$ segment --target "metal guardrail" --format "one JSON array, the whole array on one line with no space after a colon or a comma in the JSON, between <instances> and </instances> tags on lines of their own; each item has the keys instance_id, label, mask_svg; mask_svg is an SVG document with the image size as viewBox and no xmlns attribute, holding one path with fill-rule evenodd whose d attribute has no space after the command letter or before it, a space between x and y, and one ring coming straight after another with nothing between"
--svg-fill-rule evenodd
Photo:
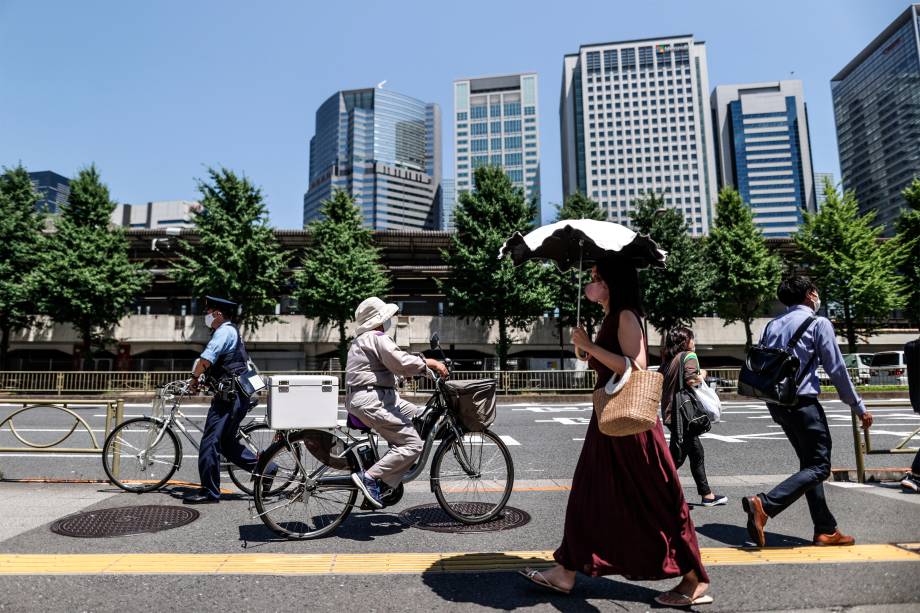
<instances>
[{"instance_id":1,"label":"metal guardrail","mask_svg":"<svg viewBox=\"0 0 920 613\"><path fill-rule=\"evenodd\" d=\"M135 372L73 371L54 372L38 371L0 371L0 393L45 394L61 395L78 393L111 394L151 393L157 388L169 382L187 377L189 371ZM596 375L593 370L539 370L519 371L482 370L478 371L453 371L453 379L464 380L486 378L498 379L500 393L523 393L590 392L595 387ZM707 368L708 381L718 390L729 390L737 388L739 368ZM339 377L340 389L344 394L344 371L321 371L289 371L263 372L264 376L278 375L307 374ZM404 391L424 393L434 391L432 382L423 378L406 380ZM848 371L854 384L861 384L859 368Z\"/></svg>"},{"instance_id":2,"label":"metal guardrail","mask_svg":"<svg viewBox=\"0 0 920 613\"><path fill-rule=\"evenodd\" d=\"M49 399L33 399L25 400L14 398L0 398L0 404L5 405L11 404L20 406L0 421L0 433L7 427L16 440L21 443L22 447L0 447L0 452L57 453L84 453L89 454L102 453L102 448L88 423L72 407L91 408L97 411L100 404L106 408L105 430L103 440L107 437L111 430L123 420L124 410L124 399L70 399L64 400L59 398ZM15 424L15 419L25 414L43 409L47 410L58 411L74 420L69 429L65 426L63 436L49 442L38 442L27 439ZM92 447L62 447L61 445L78 431L87 433L91 442Z\"/></svg>"}]
</instances>

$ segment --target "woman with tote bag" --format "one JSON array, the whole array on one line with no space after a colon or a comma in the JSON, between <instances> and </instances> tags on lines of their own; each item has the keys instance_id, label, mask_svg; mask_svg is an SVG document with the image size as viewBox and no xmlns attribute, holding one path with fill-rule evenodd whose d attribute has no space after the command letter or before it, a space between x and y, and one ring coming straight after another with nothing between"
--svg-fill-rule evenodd
<instances>
[{"instance_id":1,"label":"woman with tote bag","mask_svg":"<svg viewBox=\"0 0 920 613\"><path fill-rule=\"evenodd\" d=\"M669 453L660 420L650 429L623 436L606 436L599 429L595 411L592 416L574 475L566 513L563 541L553 555L557 565L545 571L528 569L522 573L531 581L551 590L568 594L574 585L577 571L592 576L619 574L631 580L657 580L681 576L680 584L654 598L659 604L681 607L710 603L709 578L702 563L694 528L673 461ZM603 388L615 373L621 375L627 371L627 357L638 370L647 368L647 346L643 332L638 273L631 261L621 256L607 256L601 259L592 271L593 282L585 288L586 297L604 306L606 316L593 343L580 327L573 332L573 341L577 348L589 355L589 365L597 371L597 389Z\"/></svg>"},{"instance_id":2,"label":"woman with tote bag","mask_svg":"<svg viewBox=\"0 0 920 613\"><path fill-rule=\"evenodd\" d=\"M669 448L677 469L689 458L691 472L699 494L702 498L702 505L708 507L727 504L727 496L717 496L711 490L707 481L704 460L704 451L700 437L687 429L680 418L679 411L674 410L674 399L683 384L688 390L704 384L705 372L700 369L698 358L695 352L695 344L693 331L685 327L676 327L667 333L661 362L664 366L664 387L661 404L663 421L671 433Z\"/></svg>"}]
</instances>

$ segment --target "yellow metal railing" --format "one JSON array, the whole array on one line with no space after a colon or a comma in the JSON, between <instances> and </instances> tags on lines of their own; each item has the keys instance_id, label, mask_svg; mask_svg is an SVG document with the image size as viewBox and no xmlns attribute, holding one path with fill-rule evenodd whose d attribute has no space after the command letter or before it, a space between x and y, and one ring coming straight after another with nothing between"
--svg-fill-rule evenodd
<instances>
[{"instance_id":1,"label":"yellow metal railing","mask_svg":"<svg viewBox=\"0 0 920 613\"><path fill-rule=\"evenodd\" d=\"M48 394L60 396L66 394L90 394L121 395L135 393L151 393L157 388L169 382L188 377L188 371L122 372L80 371L48 372L44 371L0 371L0 393L17 394ZM477 371L453 371L453 379L464 380L486 378L496 378L499 382L499 390L503 393L519 393L588 392L594 388L596 377L594 370L524 370L518 371L481 370ZM721 391L735 390L740 368L711 368L706 370L711 386ZM307 374L339 377L340 389L344 394L344 373L340 371L303 371L263 372L268 376L275 374ZM416 378L406 382L405 391L433 392L433 382L424 378ZM850 376L854 383L861 384L859 369L850 369ZM822 379L822 384L830 384L829 380Z\"/></svg>"},{"instance_id":2,"label":"yellow metal railing","mask_svg":"<svg viewBox=\"0 0 920 613\"><path fill-rule=\"evenodd\" d=\"M115 426L123 421L124 409L124 399L119 399L33 399L25 400L14 398L0 398L0 405L12 405L16 408L0 422L0 432L9 431L12 436L21 446L0 447L0 452L59 453L102 453L100 441L84 418L77 413L75 409L86 409L97 410L101 405L106 409L105 427L103 441ZM61 428L62 436L56 431L54 440L46 441L31 440L26 434L16 427L16 418L38 411L49 411L61 413L66 417L67 426ZM78 432L87 434L90 446L74 447L63 447L64 443Z\"/></svg>"}]
</instances>

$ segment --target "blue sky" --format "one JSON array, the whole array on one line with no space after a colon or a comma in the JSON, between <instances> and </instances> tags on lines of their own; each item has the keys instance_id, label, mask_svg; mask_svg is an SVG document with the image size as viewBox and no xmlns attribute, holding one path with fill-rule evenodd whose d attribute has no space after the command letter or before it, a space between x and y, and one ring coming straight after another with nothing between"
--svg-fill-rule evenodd
<instances>
[{"instance_id":1,"label":"blue sky","mask_svg":"<svg viewBox=\"0 0 920 613\"><path fill-rule=\"evenodd\" d=\"M301 227L303 194L308 180L309 144L317 106L336 90L370 86L386 79L388 88L442 105L443 173L453 176L452 83L455 78L536 70L540 78L541 150L544 220L554 216L553 204L562 201L558 109L563 54L576 52L580 44L689 33L708 44L710 85L795 78L803 80L809 110L815 171L839 172L829 79L909 5L906 1L882 0L665 1L545 2L503 0L452 2L311 2L277 1L267 2L160 0L155 2L0 0L0 166L22 162L29 170L53 170L68 176L94 161L118 202L197 198L195 179L203 177L209 164L242 171L264 190L274 226Z\"/></svg>"}]
</instances>

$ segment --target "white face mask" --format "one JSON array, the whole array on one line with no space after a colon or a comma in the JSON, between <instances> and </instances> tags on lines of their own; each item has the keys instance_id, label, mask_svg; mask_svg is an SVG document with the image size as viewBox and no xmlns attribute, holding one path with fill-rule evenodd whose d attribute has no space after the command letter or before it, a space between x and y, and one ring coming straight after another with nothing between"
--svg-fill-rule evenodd
<instances>
[{"instance_id":1,"label":"white face mask","mask_svg":"<svg viewBox=\"0 0 920 613\"><path fill-rule=\"evenodd\" d=\"M207 315L206 313L204 320L206 327L211 328L214 322L215 318L213 314L212 313L208 313Z\"/></svg>"},{"instance_id":2,"label":"white face mask","mask_svg":"<svg viewBox=\"0 0 920 613\"><path fill-rule=\"evenodd\" d=\"M388 333L392 327L393 322L392 318L387 320L387 321L383 323L383 332Z\"/></svg>"}]
</instances>

